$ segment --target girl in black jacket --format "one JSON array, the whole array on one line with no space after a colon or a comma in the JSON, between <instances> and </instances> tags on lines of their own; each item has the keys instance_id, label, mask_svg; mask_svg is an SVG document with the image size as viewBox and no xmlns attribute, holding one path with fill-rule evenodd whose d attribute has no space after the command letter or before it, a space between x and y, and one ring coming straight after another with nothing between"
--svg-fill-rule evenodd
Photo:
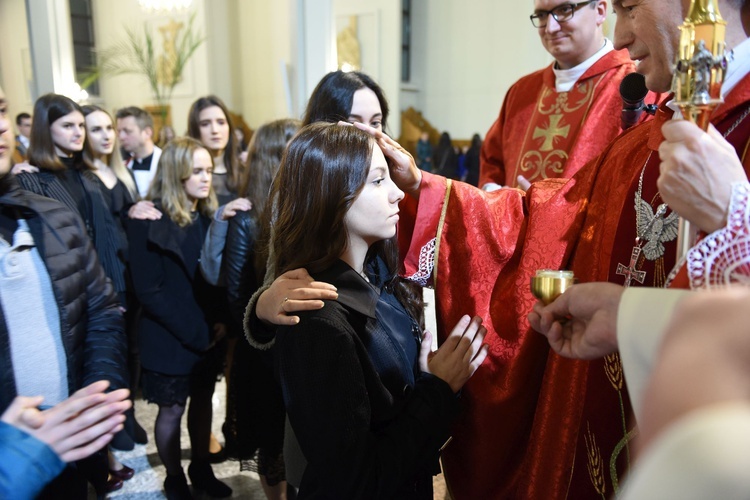
<instances>
[{"instance_id":1,"label":"girl in black jacket","mask_svg":"<svg viewBox=\"0 0 750 500\"><path fill-rule=\"evenodd\" d=\"M190 138L176 138L165 147L148 196L165 215L159 220L132 220L127 225L131 259L131 271L136 294L144 309L138 333L142 368L143 398L160 405L155 426L155 439L159 455L168 472L164 485L168 498L192 498L181 466L180 424L188 396L191 400L188 418L192 458L188 473L195 489L204 490L214 497L228 497L233 490L214 477L208 458L208 446L211 422L211 397L217 374L221 371L223 353L211 348L224 333L211 316L216 290L205 282L198 270L200 251L209 223L217 204L211 185L213 163L210 153L197 141Z\"/></svg>"},{"instance_id":2,"label":"girl in black jacket","mask_svg":"<svg viewBox=\"0 0 750 500\"><path fill-rule=\"evenodd\" d=\"M394 240L401 192L391 180L384 155L370 135L353 127L318 123L303 128L290 142L269 199L275 201L277 209L271 245L274 268L280 273L305 266L314 278L337 286L338 301L327 301L322 309L299 313L300 323L277 330L275 364L292 430L291 444L299 447L307 463L289 476L301 476L299 498L432 498L432 473L436 471L439 449L448 437L450 425L459 407L455 395L486 357L480 318L463 318L437 353L430 355L430 334L422 335L413 314L402 305L403 285L396 276L398 258Z\"/></svg>"}]
</instances>

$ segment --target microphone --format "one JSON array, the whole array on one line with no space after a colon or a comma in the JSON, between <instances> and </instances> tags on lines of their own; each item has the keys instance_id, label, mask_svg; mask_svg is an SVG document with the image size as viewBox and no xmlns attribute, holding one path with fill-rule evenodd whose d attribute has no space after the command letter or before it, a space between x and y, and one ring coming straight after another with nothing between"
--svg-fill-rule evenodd
<instances>
[{"instance_id":1,"label":"microphone","mask_svg":"<svg viewBox=\"0 0 750 500\"><path fill-rule=\"evenodd\" d=\"M633 72L625 76L621 82L619 89L621 97L623 101L623 108L621 114L621 124L623 131L636 124L644 111L652 115L656 112L657 106L653 104L645 105L644 100L649 90L646 88L644 76L637 72Z\"/></svg>"}]
</instances>

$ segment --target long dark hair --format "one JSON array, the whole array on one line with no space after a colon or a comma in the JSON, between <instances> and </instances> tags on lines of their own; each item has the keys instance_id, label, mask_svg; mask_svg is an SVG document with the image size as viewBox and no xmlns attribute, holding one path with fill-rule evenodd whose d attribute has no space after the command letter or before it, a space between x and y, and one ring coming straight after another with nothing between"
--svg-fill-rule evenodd
<instances>
[{"instance_id":1,"label":"long dark hair","mask_svg":"<svg viewBox=\"0 0 750 500\"><path fill-rule=\"evenodd\" d=\"M257 208L261 209L265 206L272 183L280 164L286 146L291 139L301 126L301 121L294 119L280 119L260 126L254 133L248 147L247 163L238 196L249 198Z\"/></svg>"},{"instance_id":2,"label":"long dark hair","mask_svg":"<svg viewBox=\"0 0 750 500\"><path fill-rule=\"evenodd\" d=\"M373 147L378 147L370 135L354 127L327 123L315 123L302 128L288 145L269 197L269 206L276 200L276 217L273 223L273 266L277 276L292 269L304 267L312 274L330 267L344 253L348 240L345 217L352 204L364 187L371 163ZM372 244L367 259L379 257L385 262L389 277L386 284L415 319L422 322L422 302L412 295L407 283L398 277L398 247L395 237Z\"/></svg>"},{"instance_id":3,"label":"long dark hair","mask_svg":"<svg viewBox=\"0 0 750 500\"><path fill-rule=\"evenodd\" d=\"M271 221L270 215L271 211L266 210L269 194L273 181L282 159L287 144L300 127L302 122L292 119L281 119L263 125L257 129L253 135L248 148L248 157L239 196L249 198L253 204L253 209L249 214L259 223L259 233L255 246L254 268L257 276L262 280L266 273Z\"/></svg>"},{"instance_id":4,"label":"long dark hair","mask_svg":"<svg viewBox=\"0 0 750 500\"><path fill-rule=\"evenodd\" d=\"M77 110L83 116L82 108L69 98L60 94L49 93L38 98L34 106L34 116L30 136L30 145L28 151L28 160L30 164L44 170L57 171L65 170L65 166L60 160L56 152L50 129L51 125L60 118Z\"/></svg>"},{"instance_id":5,"label":"long dark hair","mask_svg":"<svg viewBox=\"0 0 750 500\"><path fill-rule=\"evenodd\" d=\"M236 193L240 186L240 179L242 172L242 167L237 154L237 140L234 131L235 127L227 108L221 99L214 95L210 95L197 99L191 106L188 117L188 136L201 142L200 121L200 114L204 109L215 106L219 107L222 111L225 117L229 127L229 136L228 141L223 153L224 160L224 164L227 170L227 187L231 192Z\"/></svg>"},{"instance_id":6,"label":"long dark hair","mask_svg":"<svg viewBox=\"0 0 750 500\"><path fill-rule=\"evenodd\" d=\"M382 116L382 127L385 132L389 110L388 103L382 88L371 78L362 72L344 72L339 70L329 73L323 77L314 90L308 103L303 120L303 126L319 121L333 123L340 121L347 121L352 108L354 92L367 87L374 92L380 104Z\"/></svg>"}]
</instances>

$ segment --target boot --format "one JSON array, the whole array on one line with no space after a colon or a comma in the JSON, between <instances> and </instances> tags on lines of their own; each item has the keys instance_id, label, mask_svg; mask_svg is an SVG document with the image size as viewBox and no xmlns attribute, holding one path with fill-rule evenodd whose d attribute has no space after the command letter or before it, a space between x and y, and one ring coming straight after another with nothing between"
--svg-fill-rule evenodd
<instances>
[{"instance_id":1,"label":"boot","mask_svg":"<svg viewBox=\"0 0 750 500\"><path fill-rule=\"evenodd\" d=\"M179 474L173 475L167 475L164 484L165 495L168 500L193 500L193 497L188 486L187 481L183 473Z\"/></svg>"},{"instance_id":2,"label":"boot","mask_svg":"<svg viewBox=\"0 0 750 500\"><path fill-rule=\"evenodd\" d=\"M204 461L198 462L191 462L188 472L193 489L206 492L209 496L217 498L225 498L232 495L232 489L224 483L217 479L214 475L213 471L209 462Z\"/></svg>"}]
</instances>

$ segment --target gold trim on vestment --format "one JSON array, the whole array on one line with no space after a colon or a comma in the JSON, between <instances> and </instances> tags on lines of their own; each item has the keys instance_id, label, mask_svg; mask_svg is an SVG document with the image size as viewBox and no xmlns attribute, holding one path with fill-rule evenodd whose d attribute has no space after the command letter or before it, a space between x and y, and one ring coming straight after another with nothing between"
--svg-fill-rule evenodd
<instances>
[{"instance_id":1,"label":"gold trim on vestment","mask_svg":"<svg viewBox=\"0 0 750 500\"><path fill-rule=\"evenodd\" d=\"M452 179L446 179L446 191L437 230L435 245L433 275L433 289L437 291L437 283L439 255L440 244L442 239L442 233L446 215L450 195L452 188Z\"/></svg>"}]
</instances>

